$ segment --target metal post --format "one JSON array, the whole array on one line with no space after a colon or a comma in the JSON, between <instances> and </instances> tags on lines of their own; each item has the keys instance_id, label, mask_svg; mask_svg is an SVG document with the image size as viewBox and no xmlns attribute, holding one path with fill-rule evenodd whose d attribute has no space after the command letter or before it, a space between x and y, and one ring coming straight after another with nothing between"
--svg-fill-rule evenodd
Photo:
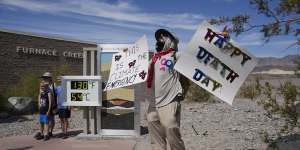
<instances>
[{"instance_id":1,"label":"metal post","mask_svg":"<svg viewBox=\"0 0 300 150\"><path fill-rule=\"evenodd\" d=\"M102 106L100 107L96 107L96 111L97 127L96 125L97 130L97 134L101 134L101 112ZM97 60L96 71L97 75L101 75L101 49L102 48L98 47L97 51L96 62ZM102 82L101 84L101 99L102 97Z\"/></svg>"},{"instance_id":2,"label":"metal post","mask_svg":"<svg viewBox=\"0 0 300 150\"><path fill-rule=\"evenodd\" d=\"M136 91L135 91L136 89L134 88L134 96L135 94L134 99L134 129L136 133L136 136L139 137L140 135L140 129L141 131L140 122L140 98L136 96Z\"/></svg>"},{"instance_id":3,"label":"metal post","mask_svg":"<svg viewBox=\"0 0 300 150\"><path fill-rule=\"evenodd\" d=\"M90 108L89 106L90 116L90 124L91 134L94 135L95 135L97 131L96 127L97 125L96 126L97 121L96 118L95 107L91 106ZM95 52L96 51L92 50L90 52L91 56L90 54L91 65L90 63L91 70L90 68L91 72L90 75L95 75Z\"/></svg>"},{"instance_id":4,"label":"metal post","mask_svg":"<svg viewBox=\"0 0 300 150\"><path fill-rule=\"evenodd\" d=\"M89 133L89 117L88 108L86 107L84 107L83 118L85 119L84 124L84 133L87 134ZM83 50L83 75L87 75L87 60L88 62L87 56L87 52L84 48Z\"/></svg>"}]
</instances>

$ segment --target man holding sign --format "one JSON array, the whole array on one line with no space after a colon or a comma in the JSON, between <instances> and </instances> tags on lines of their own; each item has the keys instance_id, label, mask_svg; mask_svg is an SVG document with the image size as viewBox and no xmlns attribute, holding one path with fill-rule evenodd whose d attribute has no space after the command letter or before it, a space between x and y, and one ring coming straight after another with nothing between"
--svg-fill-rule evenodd
<instances>
[{"instance_id":1,"label":"man holding sign","mask_svg":"<svg viewBox=\"0 0 300 150\"><path fill-rule=\"evenodd\" d=\"M173 150L184 150L185 148L184 143L181 137L179 129L180 123L180 101L182 98L183 89L179 81L179 72L192 81L222 100L230 104L232 104L235 95L242 84L248 75L253 69L257 63L257 59L248 52L238 46L234 41L230 40L228 33L226 31L221 33L217 32L217 29L205 22L198 28L187 48L187 51L181 54L181 55L176 64L176 54L178 41L171 33L166 30L162 29L157 30L155 34L157 42L157 51L152 58L148 73L147 86L151 88L153 79L155 86L155 102L150 103L147 117L150 136L154 147L164 150L166 149L166 139L170 144L170 148Z\"/></svg>"},{"instance_id":2,"label":"man holding sign","mask_svg":"<svg viewBox=\"0 0 300 150\"><path fill-rule=\"evenodd\" d=\"M164 29L160 29L156 31L155 35L156 41L157 39L156 48L157 52L152 56L151 62L148 73L147 84L148 88L152 88L153 83L155 88L155 101L151 101L148 110L147 118L149 131L153 148L156 149L165 150L167 147L167 141L168 141L172 150L184 150L185 148L179 129L180 125L180 100L182 100L182 87L179 81L179 74L174 68L176 61L176 56L178 40L168 31Z\"/></svg>"}]
</instances>

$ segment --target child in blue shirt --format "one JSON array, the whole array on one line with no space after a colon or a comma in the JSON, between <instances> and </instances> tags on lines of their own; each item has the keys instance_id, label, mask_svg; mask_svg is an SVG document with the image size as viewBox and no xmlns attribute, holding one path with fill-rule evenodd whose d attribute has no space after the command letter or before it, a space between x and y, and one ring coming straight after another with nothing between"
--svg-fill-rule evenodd
<instances>
[{"instance_id":1,"label":"child in blue shirt","mask_svg":"<svg viewBox=\"0 0 300 150\"><path fill-rule=\"evenodd\" d=\"M49 89L49 85L44 82L41 82L40 85L40 91L38 99L39 113L40 131L35 136L36 139L39 140L44 139L44 141L49 140L49 127L48 129L49 121L49 116L51 108L51 100L52 96L50 91Z\"/></svg>"}]
</instances>

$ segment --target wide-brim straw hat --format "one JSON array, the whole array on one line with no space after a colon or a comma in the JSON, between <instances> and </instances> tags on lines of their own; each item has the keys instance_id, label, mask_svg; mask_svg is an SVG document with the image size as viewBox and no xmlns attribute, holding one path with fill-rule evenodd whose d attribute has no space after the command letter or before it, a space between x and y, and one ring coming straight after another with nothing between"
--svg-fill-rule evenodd
<instances>
[{"instance_id":1,"label":"wide-brim straw hat","mask_svg":"<svg viewBox=\"0 0 300 150\"><path fill-rule=\"evenodd\" d=\"M43 78L52 78L52 74L50 72L46 72L40 77Z\"/></svg>"}]
</instances>

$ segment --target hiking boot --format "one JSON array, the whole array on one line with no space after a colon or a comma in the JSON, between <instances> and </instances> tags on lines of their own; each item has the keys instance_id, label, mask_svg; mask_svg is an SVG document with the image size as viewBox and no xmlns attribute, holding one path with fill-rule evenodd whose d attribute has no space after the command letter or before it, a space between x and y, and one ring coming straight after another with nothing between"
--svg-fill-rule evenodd
<instances>
[{"instance_id":1,"label":"hiking boot","mask_svg":"<svg viewBox=\"0 0 300 150\"><path fill-rule=\"evenodd\" d=\"M44 137L44 141L46 141L50 139L49 135L45 135Z\"/></svg>"},{"instance_id":2,"label":"hiking boot","mask_svg":"<svg viewBox=\"0 0 300 150\"><path fill-rule=\"evenodd\" d=\"M68 137L69 136L65 133L64 135L63 133L62 139L67 139Z\"/></svg>"},{"instance_id":3,"label":"hiking boot","mask_svg":"<svg viewBox=\"0 0 300 150\"><path fill-rule=\"evenodd\" d=\"M50 132L48 133L49 137L52 137L53 136L52 132Z\"/></svg>"},{"instance_id":4,"label":"hiking boot","mask_svg":"<svg viewBox=\"0 0 300 150\"><path fill-rule=\"evenodd\" d=\"M36 140L40 140L44 138L44 136L40 133L42 132L39 132L35 134L34 137Z\"/></svg>"}]
</instances>

